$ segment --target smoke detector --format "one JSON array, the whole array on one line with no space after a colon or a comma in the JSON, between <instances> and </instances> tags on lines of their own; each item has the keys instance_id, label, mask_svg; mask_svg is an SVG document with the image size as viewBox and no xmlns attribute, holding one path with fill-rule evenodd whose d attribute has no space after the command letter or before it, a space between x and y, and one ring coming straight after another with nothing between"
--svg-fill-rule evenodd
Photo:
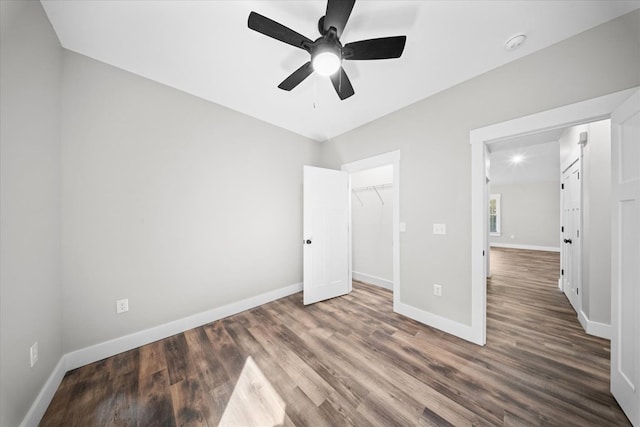
<instances>
[{"instance_id":1,"label":"smoke detector","mask_svg":"<svg viewBox=\"0 0 640 427\"><path fill-rule=\"evenodd\" d=\"M504 46L505 46L505 50L510 51L512 51L518 48L524 43L526 39L526 35L524 34L517 34L507 40Z\"/></svg>"}]
</instances>

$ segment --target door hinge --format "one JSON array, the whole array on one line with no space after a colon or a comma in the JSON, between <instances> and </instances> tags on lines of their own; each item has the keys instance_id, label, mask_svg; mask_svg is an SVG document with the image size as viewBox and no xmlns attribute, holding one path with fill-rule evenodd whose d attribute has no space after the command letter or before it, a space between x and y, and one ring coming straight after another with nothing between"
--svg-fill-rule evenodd
<instances>
[{"instance_id":1,"label":"door hinge","mask_svg":"<svg viewBox=\"0 0 640 427\"><path fill-rule=\"evenodd\" d=\"M484 256L485 256L485 252L483 249L482 254Z\"/></svg>"},{"instance_id":2,"label":"door hinge","mask_svg":"<svg viewBox=\"0 0 640 427\"><path fill-rule=\"evenodd\" d=\"M578 172L577 174L577 178L579 181L580 177L580 172Z\"/></svg>"},{"instance_id":3,"label":"door hinge","mask_svg":"<svg viewBox=\"0 0 640 427\"><path fill-rule=\"evenodd\" d=\"M564 183L561 184L561 188L563 191L564 187Z\"/></svg>"},{"instance_id":4,"label":"door hinge","mask_svg":"<svg viewBox=\"0 0 640 427\"><path fill-rule=\"evenodd\" d=\"M561 232L564 232L564 226L561 226Z\"/></svg>"},{"instance_id":5,"label":"door hinge","mask_svg":"<svg viewBox=\"0 0 640 427\"><path fill-rule=\"evenodd\" d=\"M564 276L564 269L561 269L561 275Z\"/></svg>"},{"instance_id":6,"label":"door hinge","mask_svg":"<svg viewBox=\"0 0 640 427\"><path fill-rule=\"evenodd\" d=\"M577 237L579 238L580 237L580 233L578 229L577 231Z\"/></svg>"},{"instance_id":7,"label":"door hinge","mask_svg":"<svg viewBox=\"0 0 640 427\"><path fill-rule=\"evenodd\" d=\"M576 294L579 295L579 288L576 288Z\"/></svg>"}]
</instances>

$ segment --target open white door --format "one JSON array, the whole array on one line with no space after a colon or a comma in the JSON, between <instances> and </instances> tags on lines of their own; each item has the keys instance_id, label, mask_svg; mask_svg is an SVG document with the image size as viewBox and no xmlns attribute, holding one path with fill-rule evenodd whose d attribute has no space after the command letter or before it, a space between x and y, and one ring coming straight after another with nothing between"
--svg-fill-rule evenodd
<instances>
[{"instance_id":1,"label":"open white door","mask_svg":"<svg viewBox=\"0 0 640 427\"><path fill-rule=\"evenodd\" d=\"M611 370L611 392L633 425L640 426L640 90L612 113L611 117L612 147L612 264L612 309Z\"/></svg>"},{"instance_id":2,"label":"open white door","mask_svg":"<svg viewBox=\"0 0 640 427\"><path fill-rule=\"evenodd\" d=\"M350 293L351 288L349 265L349 177L348 172L304 166L303 236L304 240L303 260L303 301L305 305Z\"/></svg>"}]
</instances>

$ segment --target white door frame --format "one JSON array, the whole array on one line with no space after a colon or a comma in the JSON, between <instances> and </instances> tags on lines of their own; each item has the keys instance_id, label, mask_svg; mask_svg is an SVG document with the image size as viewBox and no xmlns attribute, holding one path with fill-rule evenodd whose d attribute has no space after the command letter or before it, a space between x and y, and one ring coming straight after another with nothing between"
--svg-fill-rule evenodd
<instances>
[{"instance_id":1,"label":"white door frame","mask_svg":"<svg viewBox=\"0 0 640 427\"><path fill-rule=\"evenodd\" d=\"M472 311L471 320L472 342L481 345L486 345L486 285L484 252L487 244L485 232L488 204L484 197L486 182L485 167L486 163L485 150L486 145L518 136L610 118L614 109L632 95L637 88L633 88L543 112L472 130L470 134L471 154L471 307Z\"/></svg>"},{"instance_id":2,"label":"white door frame","mask_svg":"<svg viewBox=\"0 0 640 427\"><path fill-rule=\"evenodd\" d=\"M399 179L400 165L400 150L390 152L348 163L343 164L341 170L348 172L349 174L388 165L393 165L393 171L392 195L393 205L392 210L393 238L393 308L395 312L400 300L400 246L399 242L400 224L400 200L399 193L400 183ZM352 267L351 220L351 210L349 213L350 222L349 233L349 272L351 278L352 276ZM349 194L351 198L351 192L349 188Z\"/></svg>"}]
</instances>

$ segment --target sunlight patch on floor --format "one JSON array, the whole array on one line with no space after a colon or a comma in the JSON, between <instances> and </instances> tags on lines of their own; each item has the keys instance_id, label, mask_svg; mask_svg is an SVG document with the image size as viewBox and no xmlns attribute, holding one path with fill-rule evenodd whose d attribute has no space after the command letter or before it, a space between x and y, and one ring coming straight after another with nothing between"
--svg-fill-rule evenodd
<instances>
[{"instance_id":1,"label":"sunlight patch on floor","mask_svg":"<svg viewBox=\"0 0 640 427\"><path fill-rule=\"evenodd\" d=\"M220 421L218 427L254 426L259 427L271 427L283 425L285 417L285 403L256 364L250 355L246 361L240 376Z\"/></svg>"}]
</instances>

